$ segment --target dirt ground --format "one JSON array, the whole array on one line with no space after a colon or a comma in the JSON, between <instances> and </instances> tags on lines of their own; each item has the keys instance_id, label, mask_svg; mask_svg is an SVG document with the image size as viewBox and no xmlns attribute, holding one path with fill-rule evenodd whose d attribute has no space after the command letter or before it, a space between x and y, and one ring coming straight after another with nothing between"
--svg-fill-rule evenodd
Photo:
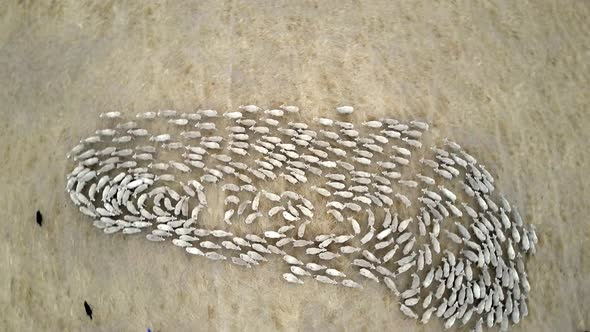
<instances>
[{"instance_id":1,"label":"dirt ground","mask_svg":"<svg viewBox=\"0 0 590 332\"><path fill-rule=\"evenodd\" d=\"M380 285L368 284L362 292L312 283L296 286L283 283L276 262L251 270L190 258L169 246L149 245L142 237L127 240L103 235L86 222L64 192L65 176L71 166L64 156L77 141L97 126L99 112L121 110L131 113L169 108L187 111L201 107L231 109L248 102L268 107L287 103L301 106L303 120L330 113L337 104L354 104L356 121L386 115L404 119L423 119L432 123L435 137L451 137L470 149L496 174L497 184L517 204L527 221L535 225L540 239L537 255L527 265L532 286L528 315L514 331L582 331L590 329L589 188L590 92L590 1L449 1L172 1L132 2L49 1L4 1L0 3L0 149L4 160L0 165L0 329L7 331L147 331L175 331L342 330L439 331L443 326L435 319L423 326L403 318L395 299ZM95 319L89 320L84 311L84 300L92 306ZM36 209L44 214L43 228L34 223Z\"/></svg>"}]
</instances>

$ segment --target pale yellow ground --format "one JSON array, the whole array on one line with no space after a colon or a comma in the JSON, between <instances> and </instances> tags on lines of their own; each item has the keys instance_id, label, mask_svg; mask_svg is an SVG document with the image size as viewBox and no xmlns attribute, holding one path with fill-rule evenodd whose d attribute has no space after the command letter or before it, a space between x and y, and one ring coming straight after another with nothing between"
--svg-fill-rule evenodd
<instances>
[{"instance_id":1,"label":"pale yellow ground","mask_svg":"<svg viewBox=\"0 0 590 332\"><path fill-rule=\"evenodd\" d=\"M403 319L394 298L380 286L368 284L362 292L310 282L298 287L283 283L277 262L249 270L189 257L169 245L151 245L141 237L126 239L102 235L71 205L64 191L64 178L71 164L65 160L66 151L97 125L98 113L108 110L142 111L174 108L184 111L206 106L222 110L250 102L268 107L288 103L301 106L304 120L330 112L340 102L356 106L355 120L386 115L403 119L424 119L432 123L435 137L451 136L468 148L497 175L497 185L519 206L527 221L536 225L540 240L537 257L527 263L533 290L529 304L530 314L515 331L580 331L590 329L589 193L590 89L590 1L192 1L132 1L133 5L107 1L57 1L45 5L30 1L3 1L0 5L0 229L0 331L130 331L235 330L292 330L439 331L442 325L435 319L425 327ZM94 320L90 321L83 312L84 299L94 307ZM34 216L38 208L46 216L43 228L37 227Z\"/></svg>"}]
</instances>

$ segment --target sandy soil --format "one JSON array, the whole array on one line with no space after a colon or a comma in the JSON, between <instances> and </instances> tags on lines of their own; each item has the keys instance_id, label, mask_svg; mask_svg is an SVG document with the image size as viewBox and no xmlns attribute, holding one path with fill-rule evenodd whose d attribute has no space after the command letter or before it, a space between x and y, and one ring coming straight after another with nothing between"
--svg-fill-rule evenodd
<instances>
[{"instance_id":1,"label":"sandy soil","mask_svg":"<svg viewBox=\"0 0 590 332\"><path fill-rule=\"evenodd\" d=\"M519 1L447 2L335 1L166 1L124 6L113 1L52 1L49 6L30 1L3 1L0 6L0 149L4 158L0 166L0 329L8 331L119 331L244 330L394 330L440 331L438 320L422 327L403 319L396 302L381 286L368 284L362 292L312 283L288 287L281 279L275 262L251 271L191 258L167 245L150 245L141 237L128 240L105 236L90 226L66 198L64 178L71 164L64 159L67 151L80 137L96 127L99 113L108 110L142 111L173 108L185 111L201 107L224 109L247 103L274 107L284 102L302 106L304 120L330 112L339 102L357 106L356 120L387 115L405 119L424 119L434 124L435 137L451 136L468 148L497 175L497 184L520 208L529 223L536 224L540 241L537 256L527 264L533 290L529 304L530 315L514 331L581 331L590 329L589 207L590 103L590 3L586 1ZM89 320L82 307L85 300L94 308L94 320ZM43 228L34 223L37 208L44 214Z\"/></svg>"}]
</instances>

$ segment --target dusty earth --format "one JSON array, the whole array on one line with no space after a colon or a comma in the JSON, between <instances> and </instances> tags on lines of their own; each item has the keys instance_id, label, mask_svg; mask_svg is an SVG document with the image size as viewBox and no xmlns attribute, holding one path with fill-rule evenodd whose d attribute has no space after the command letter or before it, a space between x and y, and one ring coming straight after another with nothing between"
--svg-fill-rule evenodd
<instances>
[{"instance_id":1,"label":"dusty earth","mask_svg":"<svg viewBox=\"0 0 590 332\"><path fill-rule=\"evenodd\" d=\"M64 191L65 175L71 166L64 156L71 146L97 126L99 112L118 109L131 113L169 108L187 111L202 107L226 110L248 102L268 107L289 103L301 106L303 120L331 113L340 102L356 106L355 121L387 115L403 119L423 119L432 123L434 137L454 137L496 173L497 185L519 206L527 221L536 225L540 241L537 254L527 265L533 289L529 304L530 314L514 331L581 331L590 329L589 193L590 87L590 1L494 1L411 2L371 1L164 1L121 4L114 1L3 1L0 5L0 150L4 158L0 166L0 329L7 331L109 331L256 330L342 330L439 331L442 326L436 319L424 327L403 318L395 299L380 285L367 284L362 292L309 282L302 286L287 285L281 280L277 262L250 270L189 257L168 245L151 245L141 237L129 239L105 236L95 229L75 210ZM34 222L37 209L45 216L42 228ZM84 300L93 307L93 321L84 312Z\"/></svg>"}]
</instances>

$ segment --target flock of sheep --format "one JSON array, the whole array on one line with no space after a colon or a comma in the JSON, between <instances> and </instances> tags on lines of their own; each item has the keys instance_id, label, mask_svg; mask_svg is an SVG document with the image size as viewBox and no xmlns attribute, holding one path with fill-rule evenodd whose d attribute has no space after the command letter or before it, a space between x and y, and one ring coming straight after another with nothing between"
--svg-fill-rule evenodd
<instances>
[{"instance_id":1,"label":"flock of sheep","mask_svg":"<svg viewBox=\"0 0 590 332\"><path fill-rule=\"evenodd\" d=\"M399 299L401 312L426 324L433 314L444 321L444 328L473 323L475 331L498 324L503 331L529 313L526 300L530 290L525 264L527 254L534 254L537 238L534 227L524 222L515 206L496 190L493 175L458 143L445 139L437 146L423 147L423 137L430 127L427 123L416 121L403 122L392 118L374 119L356 125L346 120L354 110L351 106L337 107L335 116L315 119L309 123L301 122L302 115L296 105L264 110L254 104L224 113L205 109L183 114L173 110L141 113L127 120L120 111L101 114L107 127L82 140L67 156L77 163L67 178L67 190L72 201L103 233L142 234L153 243L169 241L189 254L231 263L248 268L261 265L274 255L279 255L286 264L282 276L286 282L298 284L314 279L322 283L358 288L367 283L381 283Z\"/></svg>"}]
</instances>

